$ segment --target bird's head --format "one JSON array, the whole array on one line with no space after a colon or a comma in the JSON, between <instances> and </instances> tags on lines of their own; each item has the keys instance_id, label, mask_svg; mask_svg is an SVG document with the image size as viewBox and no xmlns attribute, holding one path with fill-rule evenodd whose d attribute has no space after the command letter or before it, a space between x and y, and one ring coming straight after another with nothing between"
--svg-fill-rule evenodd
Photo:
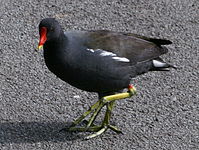
<instances>
[{"instance_id":1,"label":"bird's head","mask_svg":"<svg viewBox=\"0 0 199 150\"><path fill-rule=\"evenodd\" d=\"M61 27L57 21L53 18L46 18L42 20L39 25L39 30L40 38L38 46L38 50L41 49L46 42L57 38L59 37L62 30Z\"/></svg>"}]
</instances>

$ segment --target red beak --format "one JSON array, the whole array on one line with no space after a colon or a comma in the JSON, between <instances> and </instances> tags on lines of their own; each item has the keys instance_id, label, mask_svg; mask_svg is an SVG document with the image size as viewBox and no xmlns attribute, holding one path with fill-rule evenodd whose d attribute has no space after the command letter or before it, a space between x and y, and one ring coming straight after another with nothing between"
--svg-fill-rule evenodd
<instances>
[{"instance_id":1,"label":"red beak","mask_svg":"<svg viewBox=\"0 0 199 150\"><path fill-rule=\"evenodd\" d=\"M47 28L46 27L42 27L40 31L40 40L38 45L38 49L41 49L46 41L47 39Z\"/></svg>"}]
</instances>

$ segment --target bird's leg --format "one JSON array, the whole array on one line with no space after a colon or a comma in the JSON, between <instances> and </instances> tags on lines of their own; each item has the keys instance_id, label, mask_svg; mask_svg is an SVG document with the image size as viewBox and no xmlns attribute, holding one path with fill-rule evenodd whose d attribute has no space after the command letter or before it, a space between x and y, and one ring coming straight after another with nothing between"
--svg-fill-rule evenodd
<instances>
[{"instance_id":1,"label":"bird's leg","mask_svg":"<svg viewBox=\"0 0 199 150\"><path fill-rule=\"evenodd\" d=\"M113 102L110 102L106 104L107 108L104 120L101 126L101 127L105 125L105 124L109 124L110 116L111 116L111 112L114 106L114 102L116 101L111 101ZM96 118L100 111L103 107L105 104L102 102L99 106L95 111L89 120L87 124L86 128L89 129L93 123L93 122Z\"/></svg>"},{"instance_id":2,"label":"bird's leg","mask_svg":"<svg viewBox=\"0 0 199 150\"><path fill-rule=\"evenodd\" d=\"M116 127L110 124L111 113L115 105L115 101L113 101L107 104L107 109L104 120L102 124L102 126L107 126L114 131L118 133L121 133L121 131Z\"/></svg>"},{"instance_id":3,"label":"bird's leg","mask_svg":"<svg viewBox=\"0 0 199 150\"><path fill-rule=\"evenodd\" d=\"M70 127L66 127L60 130L61 131L72 131L70 132L77 131L82 132L86 131L91 132L98 131L99 129L100 128L96 126L94 127L93 125L93 127L86 130L86 128L84 127L74 127L77 125L87 116L97 108L98 108L98 107L100 103L100 101L98 101L93 105L84 113L77 119L74 121Z\"/></svg>"},{"instance_id":4,"label":"bird's leg","mask_svg":"<svg viewBox=\"0 0 199 150\"><path fill-rule=\"evenodd\" d=\"M90 135L85 138L86 139L90 139L102 134L103 133L110 127L108 126L110 121L111 113L112 110L114 106L114 102L116 101L113 101L106 104L107 109L105 115L104 120L100 126L97 127L99 127L98 131L97 128L95 129L97 130L96 133Z\"/></svg>"},{"instance_id":5,"label":"bird's leg","mask_svg":"<svg viewBox=\"0 0 199 150\"><path fill-rule=\"evenodd\" d=\"M71 126L68 130L71 131L91 131L96 130L102 127L100 126L92 126L91 128L91 126L96 118L100 111L103 107L104 105L103 101L99 100L99 101L95 103L95 104L90 107L90 109L81 116L76 120L75 120ZM78 124L88 115L91 113L92 111L93 113L88 122L87 121L87 126L85 127L74 127Z\"/></svg>"},{"instance_id":6,"label":"bird's leg","mask_svg":"<svg viewBox=\"0 0 199 150\"><path fill-rule=\"evenodd\" d=\"M109 128L114 131L118 133L122 133L118 128L110 124L111 113L115 105L115 101L112 101L106 104L106 106L107 108L104 119L99 129L97 132L86 137L84 138L86 139L90 139L102 134L103 133Z\"/></svg>"},{"instance_id":7,"label":"bird's leg","mask_svg":"<svg viewBox=\"0 0 199 150\"><path fill-rule=\"evenodd\" d=\"M114 101L118 99L121 99L126 98L131 96L129 94L133 93L131 92L136 92L136 90L132 85L128 85L130 86L128 87L129 91L125 93L123 93L107 96L103 97L102 100L98 100L100 101L100 103L97 109L96 109L91 117L88 122L86 128L89 128L93 123L100 111L104 106L106 103L107 107L107 111L105 117L106 119L107 117L106 121L109 120L110 120L110 115L112 110L114 106ZM105 97L108 101L106 102L102 102L105 100ZM109 101L109 98L111 102L108 102ZM112 125L111 127L113 127ZM105 123L105 120L104 121Z\"/></svg>"},{"instance_id":8,"label":"bird's leg","mask_svg":"<svg viewBox=\"0 0 199 150\"><path fill-rule=\"evenodd\" d=\"M85 128L87 127L74 127L77 125L87 116L95 110L97 110L94 113L97 111L96 115L98 114L101 109L99 108L102 108L98 106L101 105L102 105L100 100L98 101L93 105L84 113L77 119L74 121L70 127L67 127L60 130L61 131L72 131L70 132L76 131L83 132L87 131L90 132L94 132L98 131L101 127L102 126L94 126L87 128L89 127ZM90 123L91 125L94 120L95 118L94 119L90 119L92 122ZM88 124L90 122L86 123ZM95 117L97 116L93 116Z\"/></svg>"},{"instance_id":9,"label":"bird's leg","mask_svg":"<svg viewBox=\"0 0 199 150\"><path fill-rule=\"evenodd\" d=\"M113 101L106 104L106 106L107 108L104 119L102 123L103 126L108 125L110 121L111 113L114 106L115 101Z\"/></svg>"},{"instance_id":10,"label":"bird's leg","mask_svg":"<svg viewBox=\"0 0 199 150\"><path fill-rule=\"evenodd\" d=\"M114 102L117 100L127 98L132 96L136 94L136 89L131 85L129 85L128 90L127 92L117 94L103 97L103 98L98 101L93 105L90 107L91 108L76 120L74 122L70 128L68 128L68 131L77 131L84 132L82 131L96 132L96 133L86 137L86 139L89 139L97 136L101 134L107 130L109 128L118 133L121 133L121 131L115 127L111 125L110 124L110 120L111 112L114 106ZM91 126L100 111L106 104L107 108L106 113L102 124L99 126ZM88 115L91 113L92 111L93 113L86 127L74 127L78 124Z\"/></svg>"},{"instance_id":11,"label":"bird's leg","mask_svg":"<svg viewBox=\"0 0 199 150\"><path fill-rule=\"evenodd\" d=\"M99 113L102 108L103 108L104 104L105 103L101 102L101 99L100 101L99 99L100 103L98 107L93 113L88 122L86 128L89 128L93 123Z\"/></svg>"},{"instance_id":12,"label":"bird's leg","mask_svg":"<svg viewBox=\"0 0 199 150\"><path fill-rule=\"evenodd\" d=\"M97 132L86 137L85 139L90 139L102 134L103 133L109 128L114 131L118 133L121 133L121 131L116 127L110 124L110 120L112 109L113 109L115 100L126 98L130 97L136 94L136 89L131 85L129 85L128 90L128 92L126 93L117 94L103 97L103 103L106 104L107 108L104 119L102 123L101 128L99 126L99 130Z\"/></svg>"},{"instance_id":13,"label":"bird's leg","mask_svg":"<svg viewBox=\"0 0 199 150\"><path fill-rule=\"evenodd\" d=\"M93 111L97 108L98 108L98 107L100 103L100 101L97 101L95 104L90 107L88 111L87 111L83 114L77 119L72 123L71 127L78 125L81 121Z\"/></svg>"}]
</instances>

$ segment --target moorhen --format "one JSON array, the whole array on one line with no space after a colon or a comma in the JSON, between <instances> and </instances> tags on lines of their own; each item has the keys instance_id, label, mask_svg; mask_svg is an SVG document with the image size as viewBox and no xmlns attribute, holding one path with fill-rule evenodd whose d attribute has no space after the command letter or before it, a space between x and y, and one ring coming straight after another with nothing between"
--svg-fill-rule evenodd
<instances>
[{"instance_id":1,"label":"moorhen","mask_svg":"<svg viewBox=\"0 0 199 150\"><path fill-rule=\"evenodd\" d=\"M172 43L171 41L163 39L150 38L130 33L116 32L105 30L77 31L63 31L59 23L53 18L45 18L40 22L39 26L40 42L39 40L38 50L43 47L45 62L50 71L54 73L59 78L73 86L86 91L99 93L99 101L90 107L90 109L77 119L73 123L67 130L70 131L90 131L95 133L86 137L87 140L101 134L109 128L119 133L121 132L118 128L110 124L111 112L114 106L116 100L130 97L136 93L136 89L130 84L131 78L135 77L149 71L168 71L170 67L175 68L174 66L163 61L159 56L168 52L168 49L161 45L167 45ZM94 125L94 121L103 106L106 106L107 108L103 122L99 125ZM78 126L87 115L92 114L85 127ZM129 90L123 93L120 91L125 89L126 88Z\"/></svg>"}]
</instances>

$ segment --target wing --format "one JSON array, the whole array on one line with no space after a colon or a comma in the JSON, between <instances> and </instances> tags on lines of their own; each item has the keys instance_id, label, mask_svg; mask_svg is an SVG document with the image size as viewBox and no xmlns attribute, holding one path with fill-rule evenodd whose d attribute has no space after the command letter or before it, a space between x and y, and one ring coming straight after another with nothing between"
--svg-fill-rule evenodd
<instances>
[{"instance_id":1,"label":"wing","mask_svg":"<svg viewBox=\"0 0 199 150\"><path fill-rule=\"evenodd\" d=\"M90 49L102 49L113 53L120 57L124 57L128 59L133 63L135 63L150 60L154 58L156 58L163 54L167 53L168 49L160 45L164 45L171 44L171 41L162 39L157 39L149 38L130 33L113 32L104 30L99 30L97 31L89 31L85 32L87 35L87 40L85 43L86 47Z\"/></svg>"},{"instance_id":2,"label":"wing","mask_svg":"<svg viewBox=\"0 0 199 150\"><path fill-rule=\"evenodd\" d=\"M115 54L114 53L99 49L89 49L87 48L81 55L80 59L79 60L79 64L81 64L82 65L78 65L84 73L85 72L89 72L89 74L97 74L94 76L99 76L103 77L112 78L112 80L116 80L121 79L125 76L128 75L130 75L130 70L131 64L130 60L124 57L120 57Z\"/></svg>"},{"instance_id":3,"label":"wing","mask_svg":"<svg viewBox=\"0 0 199 150\"><path fill-rule=\"evenodd\" d=\"M129 59L123 57L119 57L115 54L114 53L99 49L93 50L95 49L83 49L77 53L76 54L76 58L74 62L73 59L70 63L71 69L70 73L74 72L73 76L76 82L71 84L81 89L83 89L89 91L102 92L106 92L117 91L127 87L131 79L131 64ZM70 80L69 83L73 81L74 80Z\"/></svg>"}]
</instances>

